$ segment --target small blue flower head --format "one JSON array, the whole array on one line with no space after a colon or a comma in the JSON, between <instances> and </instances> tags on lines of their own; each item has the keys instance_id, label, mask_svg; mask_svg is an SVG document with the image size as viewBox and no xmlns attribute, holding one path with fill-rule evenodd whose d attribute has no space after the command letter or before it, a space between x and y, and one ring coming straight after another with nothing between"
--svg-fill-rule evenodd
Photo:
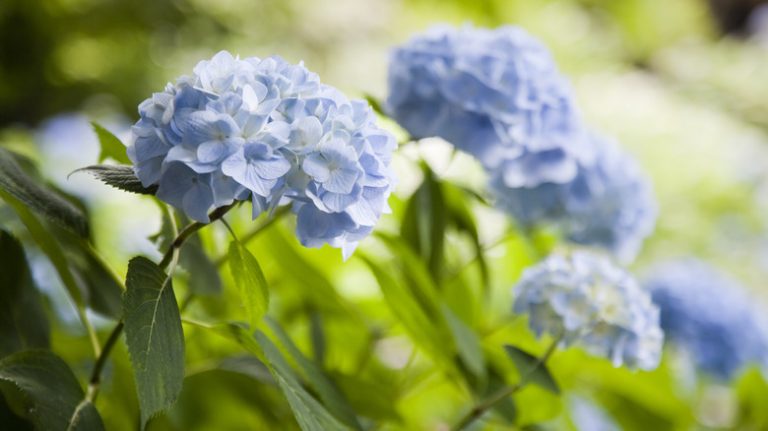
<instances>
[{"instance_id":1,"label":"small blue flower head","mask_svg":"<svg viewBox=\"0 0 768 431\"><path fill-rule=\"evenodd\" d=\"M627 262L633 260L639 251L645 238L653 231L657 214L657 207L650 182L630 155L622 151L615 143L593 134L583 134L573 148L583 148L578 159L569 158L555 150L544 152L529 152L515 158L506 159L495 169L490 172L490 188L497 201L497 205L524 226L531 226L541 222L556 225L568 240L578 244L601 247L613 253L620 261ZM561 171L560 166L568 161L576 161L576 173L570 180L562 181L551 173Z\"/></svg>"},{"instance_id":2,"label":"small blue flower head","mask_svg":"<svg viewBox=\"0 0 768 431\"><path fill-rule=\"evenodd\" d=\"M618 431L621 429L615 421L608 415L606 411L596 404L591 400L577 396L571 397L569 405L571 418L577 431Z\"/></svg>"},{"instance_id":3,"label":"small blue flower head","mask_svg":"<svg viewBox=\"0 0 768 431\"><path fill-rule=\"evenodd\" d=\"M526 270L514 290L515 298L513 309L515 313L528 314L530 328L539 336L544 333L562 337L562 343L567 346L577 342L592 354L609 358L616 367L624 364L629 367L650 370L657 367L661 356L663 334L659 325L659 310L651 301L650 295L641 288L630 274L615 265L605 256L587 251L574 251L568 255L553 254L542 262Z\"/></svg>"},{"instance_id":4,"label":"small blue flower head","mask_svg":"<svg viewBox=\"0 0 768 431\"><path fill-rule=\"evenodd\" d=\"M254 217L279 205L290 204L298 217L297 233L304 246L317 247L325 243L342 249L348 257L358 242L370 232L383 212L388 211L387 200L394 182L389 160L396 145L393 136L376 125L374 115L366 102L349 100L335 88L322 84L317 76L302 65L292 65L277 57L239 59L222 50L209 61L200 61L192 76L183 76L139 105L140 120L133 127L133 141L127 151L143 186L159 185L157 196L199 222L208 222L210 210L241 200L252 200Z\"/></svg>"},{"instance_id":5,"label":"small blue flower head","mask_svg":"<svg viewBox=\"0 0 768 431\"><path fill-rule=\"evenodd\" d=\"M500 160L519 155L527 148L539 151L561 147L561 140L578 128L578 120L567 83L560 75L550 54L542 44L520 28L507 26L491 30L466 26L460 29L439 25L393 51L389 66L389 94L387 108L394 118L415 138L438 136L474 156L487 168L495 167Z\"/></svg>"},{"instance_id":6,"label":"small blue flower head","mask_svg":"<svg viewBox=\"0 0 768 431\"><path fill-rule=\"evenodd\" d=\"M700 371L722 380L728 380L746 365L753 364L768 366L768 325L754 301L738 283L704 263L693 258L664 263L652 270L645 283L646 287L651 291L654 302L660 307L662 327L667 335L667 342L686 352Z\"/></svg>"}]
</instances>

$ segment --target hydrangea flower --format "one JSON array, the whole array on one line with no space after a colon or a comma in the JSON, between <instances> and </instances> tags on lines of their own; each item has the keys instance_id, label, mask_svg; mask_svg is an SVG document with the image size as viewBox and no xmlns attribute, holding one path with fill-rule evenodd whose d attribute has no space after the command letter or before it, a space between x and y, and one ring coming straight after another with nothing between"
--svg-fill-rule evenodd
<instances>
[{"instance_id":1,"label":"hydrangea flower","mask_svg":"<svg viewBox=\"0 0 768 431\"><path fill-rule=\"evenodd\" d=\"M290 204L297 215L297 233L304 246L317 247L326 243L343 249L345 257L350 254L358 242L370 232L382 213L388 211L387 202L394 180L390 167L391 154L396 146L393 136L376 125L374 115L366 102L348 99L336 89L324 84L301 64L292 65L277 57L239 59L222 50L210 60L198 63L191 76L183 76L139 105L140 120L132 128L134 138L127 151L143 186L159 185L157 196L182 211L193 220L209 222L208 211L241 200L252 200L254 217L279 205Z\"/></svg>"},{"instance_id":2,"label":"hydrangea flower","mask_svg":"<svg viewBox=\"0 0 768 431\"><path fill-rule=\"evenodd\" d=\"M597 405L591 400L578 396L572 396L569 405L571 418L577 431L618 431L621 429L618 425L607 413L604 409Z\"/></svg>"},{"instance_id":3,"label":"hydrangea flower","mask_svg":"<svg viewBox=\"0 0 768 431\"><path fill-rule=\"evenodd\" d=\"M636 255L646 237L654 230L657 208L650 182L632 157L620 149L615 143L594 134L583 134L577 147L585 148L578 162L576 175L569 181L562 182L552 180L548 167L564 156L558 154L537 153L505 160L495 169L490 172L490 188L500 208L510 214L523 226L530 226L543 222L552 224L560 228L566 238L574 243L601 247L610 251L623 262L631 261Z\"/></svg>"},{"instance_id":4,"label":"hydrangea flower","mask_svg":"<svg viewBox=\"0 0 768 431\"><path fill-rule=\"evenodd\" d=\"M440 137L475 157L487 168L493 168L502 160L519 155L525 151L561 151L569 147L561 144L580 126L568 85L559 73L553 60L544 46L520 28L509 26L492 29L484 29L468 26L458 29L447 26L438 26L414 38L393 51L389 65L389 95L386 107L395 120L415 138ZM575 174L574 164L564 157L557 173L553 164L551 172L557 179Z\"/></svg>"},{"instance_id":5,"label":"hydrangea flower","mask_svg":"<svg viewBox=\"0 0 768 431\"><path fill-rule=\"evenodd\" d=\"M615 366L625 365L646 370L654 369L659 364L662 348L663 334L659 325L659 310L651 301L650 295L641 288L630 274L615 265L605 256L588 251L577 250L567 255L553 254L540 263L526 270L514 290L515 295L514 312L529 315L529 326L540 337L544 332L561 339L563 345L568 346L577 342L590 353L610 359Z\"/></svg>"},{"instance_id":6,"label":"hydrangea flower","mask_svg":"<svg viewBox=\"0 0 768 431\"><path fill-rule=\"evenodd\" d=\"M738 283L703 262L693 259L685 259L664 263L653 269L644 284L651 291L654 302L660 307L662 327L667 335L668 342L683 350L694 362L698 369L719 379L728 380L749 363L768 365L768 324L756 307L754 301Z\"/></svg>"}]
</instances>

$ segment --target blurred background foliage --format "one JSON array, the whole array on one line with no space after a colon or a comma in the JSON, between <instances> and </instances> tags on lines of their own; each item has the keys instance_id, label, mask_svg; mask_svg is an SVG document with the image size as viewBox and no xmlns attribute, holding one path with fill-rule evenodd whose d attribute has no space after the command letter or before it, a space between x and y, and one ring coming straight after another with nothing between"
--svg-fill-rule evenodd
<instances>
[{"instance_id":1,"label":"blurred background foliage","mask_svg":"<svg viewBox=\"0 0 768 431\"><path fill-rule=\"evenodd\" d=\"M637 275L659 259L695 255L731 272L761 301L768 300L768 16L760 0L345 0L5 0L0 3L0 145L35 160L44 179L83 201L90 215L93 242L116 274L125 274L128 258L137 254L160 257L149 237L161 230L162 211L149 198L121 193L83 175L67 176L72 170L96 162L99 146L87 120L97 120L126 140L140 101L221 48L245 56L281 55L291 62L302 61L325 81L355 96L385 97L388 49L433 24L520 25L545 42L572 83L585 118L595 127L612 135L636 155L653 179L661 210L657 228L632 269ZM282 220L259 235L248 247L259 259L273 291L270 314L283 325L303 352L325 367L358 412L374 422L389 421L388 429L446 429L471 402L471 381L462 381L431 359L427 350L415 350L408 332L386 304L376 280L358 255L344 264L336 249L303 250L292 235L292 223ZM671 357L654 373L633 373L572 350L554 355L551 368L568 395L559 398L535 386L521 391L505 413L515 425L490 422L487 429L575 429L577 396L593 401L624 429L768 429L768 385L758 371L747 371L730 385L699 380ZM519 320L509 320L510 288L522 270L552 246L545 231L532 241L509 233L509 224L502 215L444 183L440 194L452 211L442 219L448 232L437 262L429 259L438 243L416 245L440 289L441 300L468 326L478 333L490 371L481 386L518 378L499 346L511 342L540 354L544 350ZM233 341L187 325L187 375L181 399L172 411L151 421L150 429L291 429L297 426L264 366L248 357ZM408 198L415 192L430 193L430 176L482 192L483 172L467 155L452 155L450 147L434 139L403 147L394 162L401 182L391 201L395 213L382 219L378 231L395 235L409 232ZM52 320L52 345L83 380L92 366L87 341L52 267L37 249L29 248L34 278L42 291ZM121 343L106 371L105 386L97 404L109 430L135 429L140 418L127 355ZM246 319L227 270L222 271L221 287L192 302L187 315L207 321ZM391 251L385 236L364 240L359 255L368 255L402 283L413 282L410 270ZM214 259L225 254L229 235L221 225L202 230L198 246ZM0 205L0 223L23 239L26 231L8 208ZM250 231L249 210L229 216L237 233ZM455 214L476 213L475 232ZM194 287L181 272L177 298ZM101 331L109 331L108 320L94 316ZM483 260L474 259L476 248L485 249Z\"/></svg>"}]
</instances>

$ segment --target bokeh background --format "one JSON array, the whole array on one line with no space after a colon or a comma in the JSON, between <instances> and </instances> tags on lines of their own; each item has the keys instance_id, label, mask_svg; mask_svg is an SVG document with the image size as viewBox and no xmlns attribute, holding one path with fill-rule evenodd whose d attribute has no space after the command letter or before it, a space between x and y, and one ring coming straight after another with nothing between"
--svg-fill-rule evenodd
<instances>
[{"instance_id":1,"label":"bokeh background","mask_svg":"<svg viewBox=\"0 0 768 431\"><path fill-rule=\"evenodd\" d=\"M82 174L66 178L73 169L97 162L98 142L87 121L95 119L126 140L139 102L177 76L189 72L196 62L224 49L245 57L279 55L319 73L322 80L356 97L386 98L389 49L436 23L521 26L546 43L575 90L582 114L590 125L614 137L638 158L652 179L661 209L656 231L631 269L639 275L656 261L694 255L726 271L747 287L756 300L768 303L768 83L768 3L758 0L193 0L6 0L0 2L0 144L38 161L44 176L61 188L85 200L93 217L95 242L117 273L124 273L128 259L138 253L159 256L148 238L160 228L160 212L151 200L118 192ZM718 386L694 397L653 387L668 383L599 366L593 371L566 357L559 360L561 379L571 382L599 380L615 394L601 403L618 416L636 410L622 425L643 424L635 429L673 429L696 423L697 427L727 428L737 426L744 409L737 401L739 390L755 390L748 381L745 389ZM247 413L257 393L221 378L215 383L202 366L188 387L209 390L227 400L215 413L199 405L204 398L183 399L178 411L152 423L159 429L188 429L193 426L225 427L229 411L245 423L262 424L260 413ZM421 181L416 159L423 155L442 178L482 189L484 180L480 169L467 156L452 157L446 144L428 140L417 147L404 148L396 163L401 182L392 203L396 214L381 221L384 230L395 225L404 200ZM335 250L308 251L298 248L286 228L278 234L288 256L299 254L333 282L343 303L386 321L375 283L355 259L343 266ZM426 381L397 402L414 427L440 429L440 421L425 422L421 419L448 416L463 400L441 381ZM492 250L495 289L501 299L489 314L502 317L508 308L508 290L530 257L513 241ZM78 335L74 314L45 259L37 259L34 273L61 321L65 323L56 339L62 349ZM394 336L374 343L388 371L404 367L408 357L403 338ZM522 413L532 423L557 418L563 404L535 391L521 396L542 397L539 409ZM504 231L505 218L491 210L479 208L482 239L490 243ZM280 275L281 262L269 244L261 244L265 270L280 288L300 282ZM128 429L137 420L114 404L100 406L110 429ZM189 332L190 356L202 358L228 348L209 340L195 345L195 332ZM226 232L215 228L203 238L211 254L222 253ZM332 331L339 337L350 336L350 356L370 347L345 330L342 318ZM199 312L227 315L226 297ZM304 304L300 293L296 299L287 294L278 308L285 315L294 302ZM345 370L344 350L329 352L340 370ZM304 337L308 327L299 317L291 331ZM0 210L0 223L17 224L8 210ZM387 394L380 394L378 409L387 409ZM77 363L79 353L73 348L67 357ZM361 396L372 396L376 386L361 391ZM667 364L659 373L671 373L675 364ZM135 407L135 396L120 401ZM244 214L232 223L248 223ZM385 124L403 135L392 122Z\"/></svg>"}]
</instances>

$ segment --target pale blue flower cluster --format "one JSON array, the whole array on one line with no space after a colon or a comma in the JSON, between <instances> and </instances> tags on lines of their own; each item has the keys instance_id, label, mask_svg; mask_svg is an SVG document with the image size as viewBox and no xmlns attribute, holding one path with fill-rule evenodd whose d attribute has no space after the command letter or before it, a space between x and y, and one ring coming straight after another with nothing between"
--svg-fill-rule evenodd
<instances>
[{"instance_id":1,"label":"pale blue flower cluster","mask_svg":"<svg viewBox=\"0 0 768 431\"><path fill-rule=\"evenodd\" d=\"M615 421L608 415L606 411L596 404L591 400L577 396L572 396L570 402L570 415L577 431L618 431L621 429Z\"/></svg>"},{"instance_id":2,"label":"pale blue flower cluster","mask_svg":"<svg viewBox=\"0 0 768 431\"><path fill-rule=\"evenodd\" d=\"M645 238L653 231L657 214L657 207L650 182L633 158L623 151L613 142L594 134L583 134L580 141L589 157L582 157L577 164L577 171L573 178L561 183L550 181L521 183L520 178L520 163L527 169L542 171L543 160L524 161L514 160L507 161L491 173L491 188L497 199L497 205L526 227L543 221L556 225L567 239L574 243L601 247L610 251L621 260L627 262L633 260L639 251ZM528 175L529 180L536 175Z\"/></svg>"},{"instance_id":3,"label":"pale blue flower cluster","mask_svg":"<svg viewBox=\"0 0 768 431\"><path fill-rule=\"evenodd\" d=\"M703 262L693 259L685 259L661 264L651 271L644 285L651 291L654 302L660 307L662 327L667 335L667 342L683 350L693 361L700 371L723 380L728 380L749 363L768 367L768 324L753 300L738 283Z\"/></svg>"},{"instance_id":4,"label":"pale blue flower cluster","mask_svg":"<svg viewBox=\"0 0 768 431\"><path fill-rule=\"evenodd\" d=\"M576 250L567 255L553 254L540 263L526 270L514 290L515 300L513 308L515 313L528 314L530 328L539 336L545 332L555 337L562 337L562 343L566 346L577 343L590 353L610 359L615 366L625 365L629 367L650 370L658 366L662 352L663 334L659 324L659 310L651 301L650 295L641 288L630 274L618 267L607 257L590 251Z\"/></svg>"},{"instance_id":5,"label":"pale blue flower cluster","mask_svg":"<svg viewBox=\"0 0 768 431\"><path fill-rule=\"evenodd\" d=\"M254 217L279 205L290 203L297 216L297 233L304 246L317 247L325 243L343 249L345 256L350 254L359 240L369 234L383 212L388 211L387 201L394 179L389 165L396 143L393 136L375 124L375 117L366 102L350 100L333 87L322 84L317 76L302 65L292 65L277 57L239 59L224 51L195 66L193 76L183 76L139 105L140 120L132 128L134 139L127 151L143 186L158 185L157 196L179 209L192 219L207 223L209 210L241 200L252 200Z\"/></svg>"},{"instance_id":6,"label":"pale blue flower cluster","mask_svg":"<svg viewBox=\"0 0 768 431\"><path fill-rule=\"evenodd\" d=\"M546 223L558 225L567 239L576 243L603 247L613 252L622 260L631 260L655 225L656 207L650 185L633 160L614 146L586 131L581 122L567 84L544 46L521 29L509 26L491 30L466 27L459 29L441 26L420 35L394 51L389 68L390 95L386 104L393 117L415 138L438 136L477 158L491 177L490 188L500 206L525 226Z\"/></svg>"},{"instance_id":7,"label":"pale blue flower cluster","mask_svg":"<svg viewBox=\"0 0 768 431\"><path fill-rule=\"evenodd\" d=\"M555 64L545 47L520 28L509 26L491 30L466 26L460 29L439 25L393 51L389 67L389 94L387 108L394 118L415 138L438 136L477 158L488 168L496 166L500 160L521 155L526 151L541 151L556 150L562 147L557 134L568 136L579 124L567 83L558 72ZM562 166L566 171L574 167ZM568 173L552 173L557 176Z\"/></svg>"}]
</instances>

